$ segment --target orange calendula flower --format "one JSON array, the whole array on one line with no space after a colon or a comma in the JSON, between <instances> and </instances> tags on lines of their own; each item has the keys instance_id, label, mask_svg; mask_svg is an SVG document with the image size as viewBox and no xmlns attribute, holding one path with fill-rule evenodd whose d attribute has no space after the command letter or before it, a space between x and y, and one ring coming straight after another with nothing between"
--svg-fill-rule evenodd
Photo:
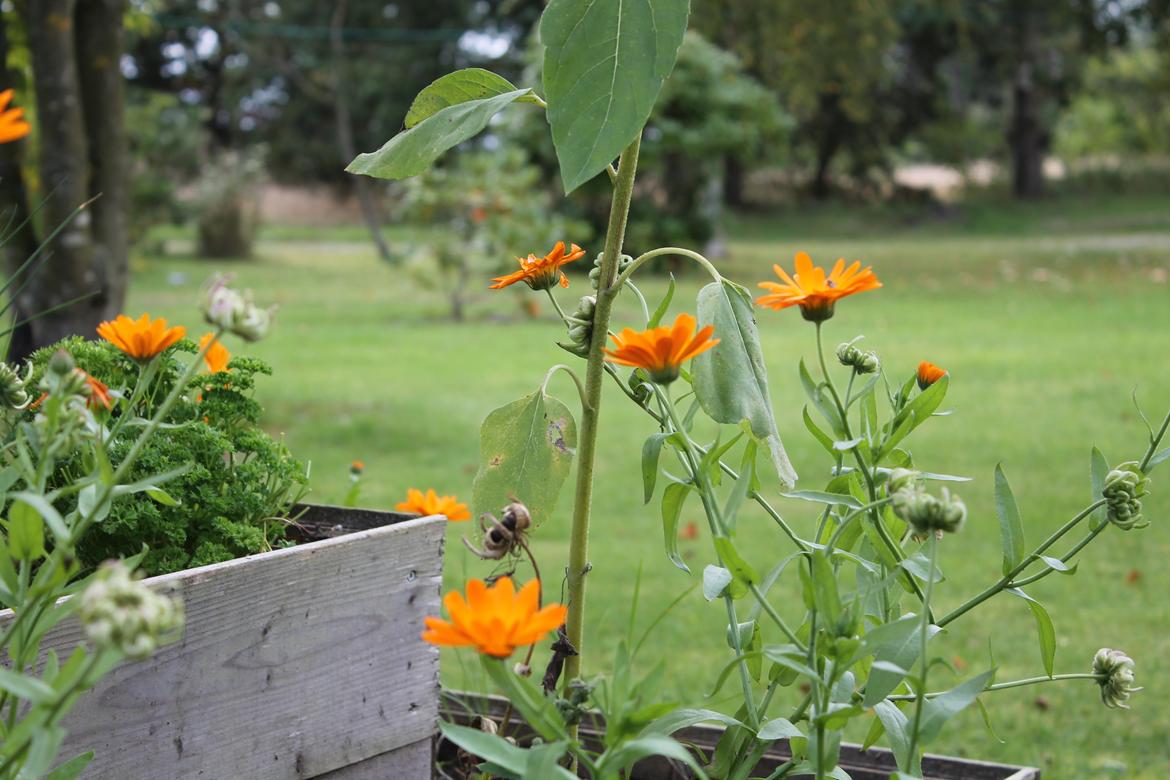
<instances>
[{"instance_id":1,"label":"orange calendula flower","mask_svg":"<svg viewBox=\"0 0 1170 780\"><path fill-rule=\"evenodd\" d=\"M678 378L682 363L714 347L720 340L710 338L714 329L712 325L708 325L695 333L696 318L689 314L683 313L678 315L673 326L662 326L639 332L627 328L617 335L611 335L616 348L604 350L609 362L645 369L656 384L666 385Z\"/></svg>"},{"instance_id":2,"label":"orange calendula flower","mask_svg":"<svg viewBox=\"0 0 1170 780\"><path fill-rule=\"evenodd\" d=\"M757 299L757 304L777 310L797 305L801 308L803 319L814 322L821 322L833 316L835 303L838 299L857 293L882 287L870 267L862 269L860 262L855 262L847 267L845 259L838 259L830 273L826 276L824 269L814 265L808 253L800 252L795 255L795 275L791 276L777 264L772 267L783 283L767 281L760 282L758 286L771 292Z\"/></svg>"},{"instance_id":3,"label":"orange calendula flower","mask_svg":"<svg viewBox=\"0 0 1170 780\"><path fill-rule=\"evenodd\" d=\"M144 314L138 320L134 320L125 315L120 315L112 321L101 322L97 329L99 335L130 356L138 360L147 360L153 358L185 336L187 331L181 326L168 327L165 318L151 319L150 314Z\"/></svg>"},{"instance_id":4,"label":"orange calendula flower","mask_svg":"<svg viewBox=\"0 0 1170 780\"><path fill-rule=\"evenodd\" d=\"M927 361L921 361L918 367L916 374L917 383L920 389L924 390L949 373L946 370Z\"/></svg>"},{"instance_id":5,"label":"orange calendula flower","mask_svg":"<svg viewBox=\"0 0 1170 780\"><path fill-rule=\"evenodd\" d=\"M396 504L396 509L401 512L416 514L425 516L434 515L445 515L449 521L462 521L471 519L471 515L467 505L458 502L455 496L438 496L434 489L428 489L426 493L411 487L408 491L406 500Z\"/></svg>"},{"instance_id":6,"label":"orange calendula flower","mask_svg":"<svg viewBox=\"0 0 1170 780\"><path fill-rule=\"evenodd\" d=\"M99 405L107 410L112 408L113 404L108 386L88 373L79 369L75 369L84 375L89 391L88 395L87 406L91 409L97 408Z\"/></svg>"},{"instance_id":7,"label":"orange calendula flower","mask_svg":"<svg viewBox=\"0 0 1170 780\"><path fill-rule=\"evenodd\" d=\"M519 647L533 644L564 624L568 608L558 603L539 608L540 584L538 580L530 580L517 593L511 578L501 577L490 589L482 580L473 579L468 582L466 600L457 590L447 593L443 600L451 621L435 617L425 617L426 630L421 634L424 640L435 645L456 647L473 646L481 653L498 658L507 658Z\"/></svg>"},{"instance_id":8,"label":"orange calendula flower","mask_svg":"<svg viewBox=\"0 0 1170 780\"><path fill-rule=\"evenodd\" d=\"M561 287L567 287L569 282L561 267L584 256L585 251L575 244L571 244L567 254L564 242L558 242L550 252L541 259L531 253L527 258L517 258L521 270L493 279L489 289L500 289L519 282L525 282L532 290L548 290L559 282Z\"/></svg>"},{"instance_id":9,"label":"orange calendula flower","mask_svg":"<svg viewBox=\"0 0 1170 780\"><path fill-rule=\"evenodd\" d=\"M200 338L199 343L201 350L205 350L203 357L209 372L213 374L226 371L231 358L230 352L215 338L215 334L210 332L205 334Z\"/></svg>"},{"instance_id":10,"label":"orange calendula flower","mask_svg":"<svg viewBox=\"0 0 1170 780\"><path fill-rule=\"evenodd\" d=\"M0 143L7 143L18 140L28 135L32 131L29 123L23 119L24 110L20 108L7 108L14 94L13 88L0 91Z\"/></svg>"}]
</instances>

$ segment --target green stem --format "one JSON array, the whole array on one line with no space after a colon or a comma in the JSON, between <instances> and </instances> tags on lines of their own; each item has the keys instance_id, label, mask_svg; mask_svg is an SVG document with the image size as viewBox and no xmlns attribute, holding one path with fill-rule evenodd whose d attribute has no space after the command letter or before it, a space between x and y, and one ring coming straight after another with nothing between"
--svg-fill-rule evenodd
<instances>
[{"instance_id":1,"label":"green stem","mask_svg":"<svg viewBox=\"0 0 1170 780\"><path fill-rule=\"evenodd\" d=\"M1097 509L1107 503L1105 499L1100 499L1085 508L1059 529L994 584L970 599L937 621L936 625L943 627L990 598L1009 587L1017 587L1020 583L1013 583L1014 578L1034 562L1049 548ZM1067 555L1069 559L1108 524L1105 524L1087 537Z\"/></svg>"},{"instance_id":2,"label":"green stem","mask_svg":"<svg viewBox=\"0 0 1170 780\"><path fill-rule=\"evenodd\" d=\"M551 288L545 289L545 291L553 306L556 311L566 326L571 328L574 324L562 308L556 298Z\"/></svg>"},{"instance_id":3,"label":"green stem","mask_svg":"<svg viewBox=\"0 0 1170 780\"><path fill-rule=\"evenodd\" d=\"M677 255L689 258L700 264L712 277L714 281L718 282L722 280L722 276L711 262L701 254L688 249L676 247L661 247L644 253L633 260L629 265L620 275L615 283L615 287L620 289L621 285L625 283L640 266L654 258L666 255Z\"/></svg>"},{"instance_id":4,"label":"green stem","mask_svg":"<svg viewBox=\"0 0 1170 780\"><path fill-rule=\"evenodd\" d=\"M767 600L765 595L756 584L751 584L749 588L763 609L774 621L789 640L798 648L804 649L804 645Z\"/></svg>"},{"instance_id":5,"label":"green stem","mask_svg":"<svg viewBox=\"0 0 1170 780\"><path fill-rule=\"evenodd\" d=\"M920 674L914 716L911 730L907 757L912 766L917 764L917 756L918 738L925 699L927 676L929 668L927 649L930 634L929 605L932 593L937 556L938 539L935 533L928 534L929 560L928 574L920 630Z\"/></svg>"},{"instance_id":6,"label":"green stem","mask_svg":"<svg viewBox=\"0 0 1170 780\"><path fill-rule=\"evenodd\" d=\"M568 610L566 625L567 639L577 652L566 659L563 678L564 692L568 695L571 682L579 676L585 651L583 637L587 574L589 569L588 554L588 532L591 512L602 382L604 374L604 348L614 299L617 291L615 281L631 203L641 139L640 135L622 152L614 185L609 221L600 269L597 299L585 380L585 395L579 431L577 476L566 579Z\"/></svg>"},{"instance_id":7,"label":"green stem","mask_svg":"<svg viewBox=\"0 0 1170 780\"><path fill-rule=\"evenodd\" d=\"M1158 446L1170 427L1170 412L1168 412L1163 421L1157 434L1152 437L1149 445L1145 454L1140 462L1139 469L1144 473L1148 466L1150 461L1156 453Z\"/></svg>"},{"instance_id":8,"label":"green stem","mask_svg":"<svg viewBox=\"0 0 1170 780\"><path fill-rule=\"evenodd\" d=\"M568 365L562 364L556 364L549 369L542 383L541 388L542 393L546 393L548 384L557 371L562 371L568 375L572 380L577 389L582 406L583 412L587 404L587 399L585 389L580 379L574 371Z\"/></svg>"},{"instance_id":9,"label":"green stem","mask_svg":"<svg viewBox=\"0 0 1170 780\"><path fill-rule=\"evenodd\" d=\"M1090 673L1070 673L1056 675L1052 677L1042 676L1027 678L994 684L985 688L983 692L991 692L1044 683L1073 680L1099 680L1100 676ZM893 695L886 697L891 701L909 701L917 699L917 695ZM923 697L929 699L947 693L945 690L925 693Z\"/></svg>"}]
</instances>

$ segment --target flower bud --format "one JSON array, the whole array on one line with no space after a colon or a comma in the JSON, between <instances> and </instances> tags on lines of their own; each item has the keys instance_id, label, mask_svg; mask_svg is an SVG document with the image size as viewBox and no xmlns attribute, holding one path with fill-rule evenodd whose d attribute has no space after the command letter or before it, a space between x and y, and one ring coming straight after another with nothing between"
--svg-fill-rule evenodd
<instances>
[{"instance_id":1,"label":"flower bud","mask_svg":"<svg viewBox=\"0 0 1170 780\"><path fill-rule=\"evenodd\" d=\"M141 659L151 655L159 644L181 628L184 620L182 605L178 599L157 594L133 575L122 561L111 561L103 565L80 597L79 617L88 637L98 647L112 649L132 658Z\"/></svg>"},{"instance_id":2,"label":"flower bud","mask_svg":"<svg viewBox=\"0 0 1170 780\"><path fill-rule=\"evenodd\" d=\"M234 334L248 341L256 341L266 336L270 328L275 306L264 309L256 306L252 300L250 291L240 293L228 286L229 277L217 276L210 283L204 291L201 307L207 322Z\"/></svg>"},{"instance_id":3,"label":"flower bud","mask_svg":"<svg viewBox=\"0 0 1170 780\"><path fill-rule=\"evenodd\" d=\"M58 349L52 356L49 361L47 367L48 373L60 376L64 376L70 374L75 367L75 363L70 353L63 349Z\"/></svg>"},{"instance_id":4,"label":"flower bud","mask_svg":"<svg viewBox=\"0 0 1170 780\"><path fill-rule=\"evenodd\" d=\"M836 351L837 360L844 366L853 368L854 372L860 375L874 373L881 369L880 359L876 352L862 350L855 346L853 342L846 342L839 345Z\"/></svg>"},{"instance_id":5,"label":"flower bud","mask_svg":"<svg viewBox=\"0 0 1170 780\"><path fill-rule=\"evenodd\" d=\"M32 400L26 386L32 372L32 364L28 364L24 378L20 377L16 369L6 363L0 363L0 406L20 411L27 408Z\"/></svg>"},{"instance_id":6,"label":"flower bud","mask_svg":"<svg viewBox=\"0 0 1170 780\"><path fill-rule=\"evenodd\" d=\"M1108 520L1122 530L1146 527L1150 522L1141 515L1142 507L1140 499L1146 495L1149 481L1136 462L1130 461L1119 465L1107 474L1103 490L1103 496L1107 502L1107 512Z\"/></svg>"},{"instance_id":7,"label":"flower bud","mask_svg":"<svg viewBox=\"0 0 1170 780\"><path fill-rule=\"evenodd\" d=\"M895 515L909 523L917 535L924 536L937 531L954 533L960 530L966 518L967 511L965 505L958 496L952 496L947 489L943 488L941 497L934 496L917 487L908 487L897 491L893 496L892 507Z\"/></svg>"},{"instance_id":8,"label":"flower bud","mask_svg":"<svg viewBox=\"0 0 1170 780\"><path fill-rule=\"evenodd\" d=\"M1135 680L1134 661L1122 651L1102 647L1095 655L1092 664L1092 673L1097 676L1097 682L1101 689L1102 702L1108 707L1128 709L1127 701L1132 693L1143 690L1139 687L1132 687Z\"/></svg>"},{"instance_id":9,"label":"flower bud","mask_svg":"<svg viewBox=\"0 0 1170 780\"><path fill-rule=\"evenodd\" d=\"M920 477L920 472L914 470L897 467L891 470L888 477L887 487L889 495L893 496L896 493L902 490L911 489L917 485Z\"/></svg>"}]
</instances>

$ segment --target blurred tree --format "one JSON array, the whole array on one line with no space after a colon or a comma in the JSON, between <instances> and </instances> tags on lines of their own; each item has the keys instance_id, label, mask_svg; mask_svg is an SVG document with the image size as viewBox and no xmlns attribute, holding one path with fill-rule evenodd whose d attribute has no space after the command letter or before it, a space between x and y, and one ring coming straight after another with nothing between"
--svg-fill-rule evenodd
<instances>
[{"instance_id":1,"label":"blurred tree","mask_svg":"<svg viewBox=\"0 0 1170 780\"><path fill-rule=\"evenodd\" d=\"M14 308L18 322L36 316L15 330L9 346L10 360L26 356L38 347L72 334L91 334L99 321L121 311L127 286L128 202L126 139L123 117L123 82L119 64L122 55L124 0L22 0L5 11L0 31L0 56L4 57L0 87L12 86L15 74L11 66L16 51L9 41L26 42L35 98L39 165L40 233L30 220L9 245L10 268L26 259L49 231L65 223L81 204L101 195L48 243L46 263L17 297ZM5 192L19 222L31 212L20 159L24 143L3 146Z\"/></svg>"}]
</instances>

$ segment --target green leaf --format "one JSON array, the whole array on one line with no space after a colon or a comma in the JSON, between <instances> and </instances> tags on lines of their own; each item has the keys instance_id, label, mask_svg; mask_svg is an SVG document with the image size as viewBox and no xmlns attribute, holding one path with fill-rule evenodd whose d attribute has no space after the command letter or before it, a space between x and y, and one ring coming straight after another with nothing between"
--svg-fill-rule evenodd
<instances>
[{"instance_id":1,"label":"green leaf","mask_svg":"<svg viewBox=\"0 0 1170 780\"><path fill-rule=\"evenodd\" d=\"M802 490L782 493L782 495L789 498L793 498L832 505L842 505L857 509L864 505L858 500L850 495L811 490Z\"/></svg>"},{"instance_id":2,"label":"green leaf","mask_svg":"<svg viewBox=\"0 0 1170 780\"><path fill-rule=\"evenodd\" d=\"M444 737L473 755L511 772L518 776L522 776L527 764L527 752L496 735L479 730L450 723L440 720L438 725Z\"/></svg>"},{"instance_id":3,"label":"green leaf","mask_svg":"<svg viewBox=\"0 0 1170 780\"><path fill-rule=\"evenodd\" d=\"M93 751L89 751L59 765L55 768L46 776L45 780L73 780L82 774L85 769L92 760L94 756Z\"/></svg>"},{"instance_id":4,"label":"green leaf","mask_svg":"<svg viewBox=\"0 0 1170 780\"><path fill-rule=\"evenodd\" d=\"M819 614L819 624L831 632L835 629L841 608L835 574L831 564L822 550L818 549L811 554L809 567L798 567L804 589L806 605L810 608L815 608Z\"/></svg>"},{"instance_id":5,"label":"green leaf","mask_svg":"<svg viewBox=\"0 0 1170 780\"><path fill-rule=\"evenodd\" d=\"M761 725L757 735L757 739L768 741L772 741L783 739L799 738L804 737L803 732L788 720L784 718L774 718Z\"/></svg>"},{"instance_id":6,"label":"green leaf","mask_svg":"<svg viewBox=\"0 0 1170 780\"><path fill-rule=\"evenodd\" d=\"M883 699L874 705L875 714L882 725L888 738L888 742L893 753L898 767L902 770L907 770L911 762L910 749L910 728L909 718L892 702Z\"/></svg>"},{"instance_id":7,"label":"green leaf","mask_svg":"<svg viewBox=\"0 0 1170 780\"><path fill-rule=\"evenodd\" d=\"M24 675L4 667L0 667L0 688L18 698L36 704L48 704L53 702L56 697L53 687L37 678Z\"/></svg>"},{"instance_id":8,"label":"green leaf","mask_svg":"<svg viewBox=\"0 0 1170 780\"><path fill-rule=\"evenodd\" d=\"M663 442L673 434L659 432L649 436L643 444L641 464L644 492L644 503L649 503L655 491L659 460Z\"/></svg>"},{"instance_id":9,"label":"green leaf","mask_svg":"<svg viewBox=\"0 0 1170 780\"><path fill-rule=\"evenodd\" d=\"M1017 505L1009 483L1002 469L1002 465L997 465L995 471L995 505L1000 524L1003 552L1002 570L1005 575L1023 560L1025 553L1025 545L1024 534Z\"/></svg>"},{"instance_id":10,"label":"green leaf","mask_svg":"<svg viewBox=\"0 0 1170 780\"><path fill-rule=\"evenodd\" d=\"M756 481L756 458L758 447L757 442L753 439L747 442L740 465L739 476L728 497L721 516L724 523L725 529L728 533L734 533L737 522L738 513Z\"/></svg>"},{"instance_id":11,"label":"green leaf","mask_svg":"<svg viewBox=\"0 0 1170 780\"><path fill-rule=\"evenodd\" d=\"M553 511L559 492L569 472L577 442L576 424L568 408L557 399L539 391L491 412L484 421L480 433L480 467L473 484L473 503L476 515L498 510L512 500L512 496L524 502L536 521L543 520Z\"/></svg>"},{"instance_id":12,"label":"green leaf","mask_svg":"<svg viewBox=\"0 0 1170 780\"><path fill-rule=\"evenodd\" d=\"M733 581L732 574L725 568L708 564L703 570L702 592L707 601L711 601L722 596L724 592Z\"/></svg>"},{"instance_id":13,"label":"green leaf","mask_svg":"<svg viewBox=\"0 0 1170 780\"><path fill-rule=\"evenodd\" d=\"M865 647L875 654L875 662L865 685L864 707L873 707L893 691L901 682L905 676L904 670L909 669L918 660L920 653L920 643L921 617L913 615L907 615L894 622L873 630L866 637ZM931 625L928 630L929 637L933 637L941 628Z\"/></svg>"},{"instance_id":14,"label":"green leaf","mask_svg":"<svg viewBox=\"0 0 1170 780\"><path fill-rule=\"evenodd\" d=\"M698 708L676 710L653 721L642 730L641 735L658 734L669 735L681 729L707 722L716 722L730 727L743 725L739 720L731 716L711 710Z\"/></svg>"},{"instance_id":15,"label":"green leaf","mask_svg":"<svg viewBox=\"0 0 1170 780\"><path fill-rule=\"evenodd\" d=\"M804 406L802 414L804 423L806 428L813 436L826 450L831 455L837 455L834 446L834 440L820 429L812 419L808 411L808 407Z\"/></svg>"},{"instance_id":16,"label":"green leaf","mask_svg":"<svg viewBox=\"0 0 1170 780\"><path fill-rule=\"evenodd\" d=\"M714 336L721 340L718 345L696 357L692 363L692 374L695 393L705 412L717 422L736 425L746 418L754 436L767 444L773 464L782 482L787 486L795 485L797 477L780 440L771 404L765 367L751 297L744 288L724 279L706 286L699 292L697 309L699 325L714 325Z\"/></svg>"},{"instance_id":17,"label":"green leaf","mask_svg":"<svg viewBox=\"0 0 1170 780\"><path fill-rule=\"evenodd\" d=\"M7 527L9 551L15 560L30 560L40 558L45 554L44 539L44 524L40 515L34 507L20 499L13 502L9 510Z\"/></svg>"},{"instance_id":18,"label":"green leaf","mask_svg":"<svg viewBox=\"0 0 1170 780\"><path fill-rule=\"evenodd\" d=\"M1047 675L1051 677L1054 672L1054 663L1056 647L1056 635L1054 625L1045 607L1038 601L1017 588L1007 588L1008 592L1026 601L1031 609L1037 625L1040 652L1043 666Z\"/></svg>"},{"instance_id":19,"label":"green leaf","mask_svg":"<svg viewBox=\"0 0 1170 780\"><path fill-rule=\"evenodd\" d=\"M603 753L598 762L598 775L605 777L612 776L620 770L630 767L638 761L646 757L660 756L678 761L688 766L699 780L707 780L708 776L697 762L693 754L682 744L670 737L658 734L648 734L627 741Z\"/></svg>"},{"instance_id":20,"label":"green leaf","mask_svg":"<svg viewBox=\"0 0 1170 780\"><path fill-rule=\"evenodd\" d=\"M1105 482L1109 470L1109 464L1099 449L1095 447L1091 450L1090 465L1091 499L1094 503L1102 499ZM1095 510L1090 517L1091 528L1095 530L1102 527L1108 520L1108 508L1105 504Z\"/></svg>"},{"instance_id":21,"label":"green leaf","mask_svg":"<svg viewBox=\"0 0 1170 780\"><path fill-rule=\"evenodd\" d=\"M670 276L668 289L662 300L655 309L647 323L647 329L657 328L668 310L674 296L676 289L675 277L672 272Z\"/></svg>"},{"instance_id":22,"label":"green leaf","mask_svg":"<svg viewBox=\"0 0 1170 780\"><path fill-rule=\"evenodd\" d=\"M716 550L722 563L732 575L735 581L745 586L756 585L760 584L760 577L757 571L741 557L730 539L723 537L718 537L713 540Z\"/></svg>"},{"instance_id":23,"label":"green leaf","mask_svg":"<svg viewBox=\"0 0 1170 780\"><path fill-rule=\"evenodd\" d=\"M919 733L920 743L924 745L934 739L940 732L945 723L975 701L985 689L994 675L994 670L990 670L968 680L961 684L937 696L927 699L924 703Z\"/></svg>"},{"instance_id":24,"label":"green leaf","mask_svg":"<svg viewBox=\"0 0 1170 780\"><path fill-rule=\"evenodd\" d=\"M567 737L563 719L552 700L530 679L513 673L511 664L485 655L481 656L482 666L492 680L503 692L532 728L543 738L550 741Z\"/></svg>"},{"instance_id":25,"label":"green leaf","mask_svg":"<svg viewBox=\"0 0 1170 780\"><path fill-rule=\"evenodd\" d=\"M679 483L670 483L664 490L661 509L665 550L668 557L675 566L688 573L690 569L681 557L678 547L678 524L682 508L687 496L691 491L690 486Z\"/></svg>"},{"instance_id":26,"label":"green leaf","mask_svg":"<svg viewBox=\"0 0 1170 780\"><path fill-rule=\"evenodd\" d=\"M819 677L818 673L814 670L803 660L797 660L795 656L799 652L791 645L781 645L777 646L768 646L763 649L763 656L777 665L791 670L807 678L812 679Z\"/></svg>"},{"instance_id":27,"label":"green leaf","mask_svg":"<svg viewBox=\"0 0 1170 780\"><path fill-rule=\"evenodd\" d=\"M560 766L557 762L567 753L568 743L567 739L532 747L528 751L527 761L523 775L524 780L544 780L555 777L566 778L573 778L572 773Z\"/></svg>"},{"instance_id":28,"label":"green leaf","mask_svg":"<svg viewBox=\"0 0 1170 780\"><path fill-rule=\"evenodd\" d=\"M1165 448L1152 456L1146 466L1145 473L1148 474L1157 466L1168 459L1170 459L1170 448Z\"/></svg>"},{"instance_id":29,"label":"green leaf","mask_svg":"<svg viewBox=\"0 0 1170 780\"><path fill-rule=\"evenodd\" d=\"M529 95L530 89L518 89L491 97L451 105L430 116L413 127L396 135L375 152L359 154L345 169L349 173L361 174L384 179L405 179L423 172L446 151L483 130L494 115L507 106Z\"/></svg>"},{"instance_id":30,"label":"green leaf","mask_svg":"<svg viewBox=\"0 0 1170 780\"><path fill-rule=\"evenodd\" d=\"M466 68L442 76L420 91L412 103L404 121L405 128L409 129L444 109L453 105L489 98L515 91L517 87L503 77L490 71L478 68ZM529 94L518 99L517 102L537 103L535 96Z\"/></svg>"},{"instance_id":31,"label":"green leaf","mask_svg":"<svg viewBox=\"0 0 1170 780\"><path fill-rule=\"evenodd\" d=\"M539 33L544 46L543 80L548 106L547 113L566 195L598 174L641 134L665 78L671 73L686 30L689 0L551 0L541 17Z\"/></svg>"},{"instance_id":32,"label":"green leaf","mask_svg":"<svg viewBox=\"0 0 1170 780\"><path fill-rule=\"evenodd\" d=\"M1059 559L1044 555L1038 557L1050 568L1060 573L1068 575L1076 574L1077 564L1070 565Z\"/></svg>"}]
</instances>

